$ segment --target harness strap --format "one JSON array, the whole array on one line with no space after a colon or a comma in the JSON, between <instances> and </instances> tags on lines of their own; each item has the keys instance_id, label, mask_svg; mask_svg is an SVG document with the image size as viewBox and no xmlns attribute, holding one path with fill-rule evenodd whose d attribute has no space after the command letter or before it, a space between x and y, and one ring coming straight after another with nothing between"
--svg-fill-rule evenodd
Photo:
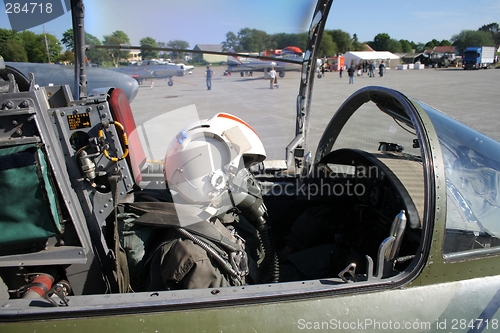
<instances>
[{"instance_id":1,"label":"harness strap","mask_svg":"<svg viewBox=\"0 0 500 333\"><path fill-rule=\"evenodd\" d=\"M188 206L178 205L168 202L136 202L127 204L128 211L132 211L140 215L133 223L157 227L170 228L177 230L180 234L205 250L220 266L231 278L235 285L241 285L243 279L249 272L246 253L244 249L244 241L232 233L216 218L200 221L201 209ZM188 217L196 222L185 225L181 225L178 214L183 217Z\"/></svg>"},{"instance_id":2,"label":"harness strap","mask_svg":"<svg viewBox=\"0 0 500 333\"><path fill-rule=\"evenodd\" d=\"M132 291L130 285L130 277L127 260L126 254L124 250L121 246L119 239L118 228L118 183L120 176L114 176L108 177L111 184L111 190L113 195L114 207L114 233L113 238L115 259L114 257L115 265L116 275L118 286L118 291L121 293L126 293Z\"/></svg>"}]
</instances>

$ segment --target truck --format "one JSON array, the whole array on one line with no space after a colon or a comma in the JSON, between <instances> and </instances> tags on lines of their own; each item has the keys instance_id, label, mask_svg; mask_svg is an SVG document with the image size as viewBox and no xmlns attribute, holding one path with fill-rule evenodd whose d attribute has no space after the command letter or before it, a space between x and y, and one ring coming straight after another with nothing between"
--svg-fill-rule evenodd
<instances>
[{"instance_id":1,"label":"truck","mask_svg":"<svg viewBox=\"0 0 500 333\"><path fill-rule=\"evenodd\" d=\"M337 57L329 57L325 59L323 65L325 69L325 71L331 71L329 72L335 71L339 71L342 66L343 68L345 64L344 61L344 56L339 56Z\"/></svg>"},{"instance_id":2,"label":"truck","mask_svg":"<svg viewBox=\"0 0 500 333\"><path fill-rule=\"evenodd\" d=\"M488 69L494 62L495 51L495 47L489 46L475 46L473 47L467 47L464 52L462 60L464 70L471 69L479 69L484 68Z\"/></svg>"}]
</instances>

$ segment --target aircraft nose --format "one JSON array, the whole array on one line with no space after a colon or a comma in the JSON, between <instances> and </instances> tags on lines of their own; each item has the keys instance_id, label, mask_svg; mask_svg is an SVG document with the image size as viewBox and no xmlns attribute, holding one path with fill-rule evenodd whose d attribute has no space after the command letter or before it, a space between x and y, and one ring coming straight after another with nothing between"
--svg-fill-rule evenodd
<instances>
[{"instance_id":1,"label":"aircraft nose","mask_svg":"<svg viewBox=\"0 0 500 333\"><path fill-rule=\"evenodd\" d=\"M128 75L111 71L108 72L111 72L109 79L110 83L112 83L108 85L117 88L119 88L124 91L130 103L133 101L139 91L139 84L137 80Z\"/></svg>"},{"instance_id":2,"label":"aircraft nose","mask_svg":"<svg viewBox=\"0 0 500 333\"><path fill-rule=\"evenodd\" d=\"M126 92L129 102L133 102L132 101L136 96L138 92L139 88L139 84L138 84L137 80L133 79L129 82L130 93Z\"/></svg>"},{"instance_id":3,"label":"aircraft nose","mask_svg":"<svg viewBox=\"0 0 500 333\"><path fill-rule=\"evenodd\" d=\"M129 75L114 71L109 69L105 69L89 67L87 70L88 85L87 89L89 93L90 92L95 89L108 88L112 87L119 88L124 91L126 95L130 102L135 98L138 92L139 86L137 81Z\"/></svg>"}]
</instances>

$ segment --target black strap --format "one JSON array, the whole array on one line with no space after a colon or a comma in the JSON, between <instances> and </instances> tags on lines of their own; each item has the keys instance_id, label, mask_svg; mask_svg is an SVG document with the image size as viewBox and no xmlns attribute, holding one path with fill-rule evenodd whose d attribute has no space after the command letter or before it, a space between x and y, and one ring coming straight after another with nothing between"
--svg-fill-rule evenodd
<instances>
[{"instance_id":1,"label":"black strap","mask_svg":"<svg viewBox=\"0 0 500 333\"><path fill-rule=\"evenodd\" d=\"M114 246L115 262L115 266L117 277L118 288L120 293L125 293L131 291L130 284L130 277L127 260L126 254L124 250L121 246L119 239L118 230L118 222L117 218L118 214L118 182L121 176L111 176L109 178L111 185L112 183L111 190L113 195L114 207L114 233L113 238Z\"/></svg>"}]
</instances>

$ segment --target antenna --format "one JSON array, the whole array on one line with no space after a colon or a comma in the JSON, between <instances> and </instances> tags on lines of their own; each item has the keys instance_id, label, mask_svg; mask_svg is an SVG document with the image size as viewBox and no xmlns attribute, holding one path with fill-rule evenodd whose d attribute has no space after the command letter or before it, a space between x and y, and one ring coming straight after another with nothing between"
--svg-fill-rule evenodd
<instances>
[{"instance_id":1,"label":"antenna","mask_svg":"<svg viewBox=\"0 0 500 333\"><path fill-rule=\"evenodd\" d=\"M48 59L48 63L50 64L51 62L49 49L48 42L45 29L44 26L45 25L42 25L43 29L44 38L45 42L46 51Z\"/></svg>"},{"instance_id":2,"label":"antenna","mask_svg":"<svg viewBox=\"0 0 500 333\"><path fill-rule=\"evenodd\" d=\"M87 85L85 47L84 18L84 7L83 0L71 0L71 10L73 30L74 42L75 68L75 95L77 99L85 99L87 96Z\"/></svg>"}]
</instances>

